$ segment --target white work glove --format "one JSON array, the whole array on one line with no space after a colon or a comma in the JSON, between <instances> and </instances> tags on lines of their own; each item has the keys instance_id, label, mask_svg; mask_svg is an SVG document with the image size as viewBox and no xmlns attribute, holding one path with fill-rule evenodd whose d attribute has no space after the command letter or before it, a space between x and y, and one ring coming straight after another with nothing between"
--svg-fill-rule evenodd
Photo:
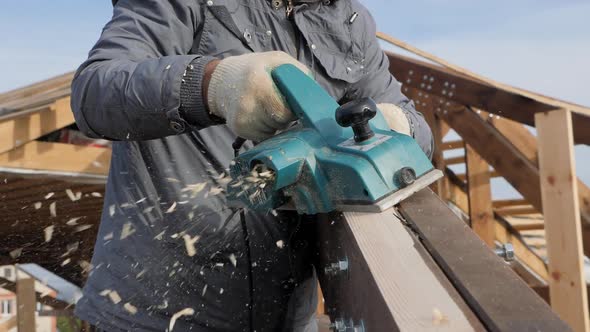
<instances>
[{"instance_id":1,"label":"white work glove","mask_svg":"<svg viewBox=\"0 0 590 332\"><path fill-rule=\"evenodd\" d=\"M255 141L261 141L274 135L277 130L284 129L296 118L287 106L285 100L274 83L270 73L273 69L284 64L293 64L310 76L310 70L286 53L278 51L260 53L253 53L237 56L229 57L219 62L211 77L208 89L208 102L209 110L212 114L225 119L228 127L237 135L243 138Z\"/></svg>"},{"instance_id":2,"label":"white work glove","mask_svg":"<svg viewBox=\"0 0 590 332\"><path fill-rule=\"evenodd\" d=\"M392 104L387 103L377 104L378 109L380 110L387 122L390 128L402 134L410 136L411 134L410 124L407 117L404 112L399 106Z\"/></svg>"}]
</instances>

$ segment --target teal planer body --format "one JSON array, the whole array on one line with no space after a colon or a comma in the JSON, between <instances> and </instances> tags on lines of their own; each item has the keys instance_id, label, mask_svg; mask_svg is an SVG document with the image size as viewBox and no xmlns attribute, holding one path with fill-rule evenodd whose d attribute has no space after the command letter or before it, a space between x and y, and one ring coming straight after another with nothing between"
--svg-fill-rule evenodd
<instances>
[{"instance_id":1,"label":"teal planer body","mask_svg":"<svg viewBox=\"0 0 590 332\"><path fill-rule=\"evenodd\" d=\"M243 203L253 210L266 211L284 206L288 206L302 214L314 214L335 211L381 211L389 208L408 196L438 179L443 173L434 169L429 159L412 138L389 129L385 119L370 99L355 105L341 106L311 78L292 65L283 65L273 70L272 76L278 88L299 120L299 124L290 129L264 141L239 155L230 166L231 181L228 187L228 199ZM273 173L272 180L264 186L252 185L243 186L244 181L260 163Z\"/></svg>"}]
</instances>

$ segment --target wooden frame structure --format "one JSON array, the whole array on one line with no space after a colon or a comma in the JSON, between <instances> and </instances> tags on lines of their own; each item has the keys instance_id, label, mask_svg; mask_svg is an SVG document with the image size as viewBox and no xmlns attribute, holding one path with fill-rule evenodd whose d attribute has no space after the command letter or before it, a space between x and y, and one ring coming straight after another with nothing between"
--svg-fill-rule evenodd
<instances>
[{"instance_id":1,"label":"wooden frame structure","mask_svg":"<svg viewBox=\"0 0 590 332\"><path fill-rule=\"evenodd\" d=\"M505 85L477 75L384 34L377 35L385 41L414 53L430 61L426 62L388 52L390 70L403 85L403 92L413 100L432 128L437 148L433 158L436 167L445 171L446 176L433 186L434 192L481 237L488 247L496 248L505 243L513 244L516 260L509 264L517 275L542 296L575 331L589 331L586 285L583 275L583 254L590 254L590 188L576 178L572 148L573 144L590 144L590 109ZM97 230L110 155L109 149L54 142L47 136L72 126L74 121L69 104L70 84L73 74L69 73L46 81L0 95L0 235L3 239L0 249L0 264L35 262L78 284L83 283ZM419 247L428 268L441 282L433 292L447 292L453 300L447 308L456 313L462 312L463 321L473 329L494 329L495 324L508 321L506 317L486 321L489 311L472 309L485 302L480 293L476 302L468 297L479 292L472 288L466 294L460 282L466 275L450 277L433 244L423 239L425 230L415 229L404 240L422 241ZM491 178L504 178L522 195L522 199L494 200L490 190ZM356 218L347 219L348 225L339 236L358 237L373 231ZM411 225L421 219L416 215L408 216L408 206L416 197L400 206L400 218ZM51 243L44 242L43 229L55 226ZM382 232L402 236L392 225L384 224ZM368 305L372 314L384 315L383 306ZM444 321L446 313L437 307L443 317L429 309L430 317ZM466 174L454 174L452 167L465 164ZM462 139L450 141L444 139L451 129ZM450 158L444 157L449 150L464 151L463 155ZM410 321L394 321L395 326L417 327ZM370 262L363 259L352 263L364 265L359 269L366 271ZM57 216L53 216L49 208L54 201L57 207ZM324 284L326 299L330 298L330 286ZM536 136L526 126L537 126ZM339 257L324 257L326 264ZM64 265L64 258L72 262Z\"/></svg>"}]
</instances>

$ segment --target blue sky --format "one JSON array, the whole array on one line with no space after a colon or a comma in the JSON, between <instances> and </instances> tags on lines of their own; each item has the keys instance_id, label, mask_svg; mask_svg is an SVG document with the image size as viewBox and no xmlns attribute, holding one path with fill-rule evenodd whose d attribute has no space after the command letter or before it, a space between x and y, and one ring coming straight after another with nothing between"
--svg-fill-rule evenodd
<instances>
[{"instance_id":1,"label":"blue sky","mask_svg":"<svg viewBox=\"0 0 590 332\"><path fill-rule=\"evenodd\" d=\"M473 0L359 0L373 12L379 29L457 64L497 80L551 96L585 105L590 105L590 64L590 0L497 0L493 1ZM72 70L85 59L87 52L99 36L102 27L108 20L111 14L110 0L22 0L3 2L0 17L0 91L5 91ZM586 183L590 183L590 147L577 147L578 173ZM505 185L494 183L495 196L506 197L514 195Z\"/></svg>"}]
</instances>

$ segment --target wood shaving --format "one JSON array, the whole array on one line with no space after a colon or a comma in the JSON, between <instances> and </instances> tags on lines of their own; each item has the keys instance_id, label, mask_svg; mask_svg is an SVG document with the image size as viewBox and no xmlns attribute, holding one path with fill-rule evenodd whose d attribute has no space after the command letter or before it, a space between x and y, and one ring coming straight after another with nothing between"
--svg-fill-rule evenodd
<instances>
[{"instance_id":1,"label":"wood shaving","mask_svg":"<svg viewBox=\"0 0 590 332\"><path fill-rule=\"evenodd\" d=\"M177 319L183 316L188 316L193 315L195 311L194 310L193 308L186 308L179 311L172 316L170 321L168 331L171 332L173 329Z\"/></svg>"},{"instance_id":2,"label":"wood shaving","mask_svg":"<svg viewBox=\"0 0 590 332\"><path fill-rule=\"evenodd\" d=\"M117 303L121 302L121 298L117 292L115 291L109 291L109 293L107 294L110 299L114 304L119 304Z\"/></svg>"},{"instance_id":3,"label":"wood shaving","mask_svg":"<svg viewBox=\"0 0 590 332\"><path fill-rule=\"evenodd\" d=\"M72 218L65 223L69 226L73 226L77 225L77 221L82 218L80 217L74 217L76 218Z\"/></svg>"},{"instance_id":4,"label":"wood shaving","mask_svg":"<svg viewBox=\"0 0 590 332\"><path fill-rule=\"evenodd\" d=\"M71 258L68 258L64 260L61 264L62 267L70 263L71 262Z\"/></svg>"},{"instance_id":5,"label":"wood shaving","mask_svg":"<svg viewBox=\"0 0 590 332\"><path fill-rule=\"evenodd\" d=\"M111 291L110 289L106 289L102 291L98 294L102 296L107 296Z\"/></svg>"},{"instance_id":6,"label":"wood shaving","mask_svg":"<svg viewBox=\"0 0 590 332\"><path fill-rule=\"evenodd\" d=\"M56 226L52 225L47 227L44 229L44 234L45 242L50 242L52 238L52 237L55 227Z\"/></svg>"},{"instance_id":7,"label":"wood shaving","mask_svg":"<svg viewBox=\"0 0 590 332\"><path fill-rule=\"evenodd\" d=\"M143 198L135 202L137 204L142 202L146 200L148 198L146 197Z\"/></svg>"},{"instance_id":8,"label":"wood shaving","mask_svg":"<svg viewBox=\"0 0 590 332\"><path fill-rule=\"evenodd\" d=\"M14 259L19 258L22 253L23 249L22 247L13 250L9 252L9 255Z\"/></svg>"},{"instance_id":9,"label":"wood shaving","mask_svg":"<svg viewBox=\"0 0 590 332\"><path fill-rule=\"evenodd\" d=\"M200 236L191 237L190 235L186 234L183 237L188 256L191 257L195 255L196 254L195 243L199 240Z\"/></svg>"},{"instance_id":10,"label":"wood shaving","mask_svg":"<svg viewBox=\"0 0 590 332\"><path fill-rule=\"evenodd\" d=\"M165 213L171 213L175 211L177 204L177 202L174 202L166 211Z\"/></svg>"},{"instance_id":11,"label":"wood shaving","mask_svg":"<svg viewBox=\"0 0 590 332\"><path fill-rule=\"evenodd\" d=\"M77 227L76 227L74 232L81 232L86 230L92 228L92 225L81 225Z\"/></svg>"},{"instance_id":12,"label":"wood shaving","mask_svg":"<svg viewBox=\"0 0 590 332\"><path fill-rule=\"evenodd\" d=\"M202 294L200 295L204 296L207 290L208 286L207 284L203 287Z\"/></svg>"},{"instance_id":13,"label":"wood shaving","mask_svg":"<svg viewBox=\"0 0 590 332\"><path fill-rule=\"evenodd\" d=\"M42 207L42 202L36 202L34 203L34 207L37 211L38 210Z\"/></svg>"},{"instance_id":14,"label":"wood shaving","mask_svg":"<svg viewBox=\"0 0 590 332\"><path fill-rule=\"evenodd\" d=\"M87 261L85 260L80 260L78 263L78 265L82 268L82 272L84 273L88 273L89 272L93 269L93 265Z\"/></svg>"},{"instance_id":15,"label":"wood shaving","mask_svg":"<svg viewBox=\"0 0 590 332\"><path fill-rule=\"evenodd\" d=\"M71 201L77 201L79 198L78 199L76 195L75 195L71 189L66 189L65 191L67 195Z\"/></svg>"},{"instance_id":16,"label":"wood shaving","mask_svg":"<svg viewBox=\"0 0 590 332\"><path fill-rule=\"evenodd\" d=\"M43 198L47 200L48 199L54 196L54 192L51 192L47 194L45 194L47 195Z\"/></svg>"},{"instance_id":17,"label":"wood shaving","mask_svg":"<svg viewBox=\"0 0 590 332\"><path fill-rule=\"evenodd\" d=\"M56 207L56 202L52 202L49 207L50 212L50 216L52 217L56 217L57 216Z\"/></svg>"},{"instance_id":18,"label":"wood shaving","mask_svg":"<svg viewBox=\"0 0 590 332\"><path fill-rule=\"evenodd\" d=\"M228 255L230 256L228 257L233 266L236 267L237 265L237 260L235 254L231 253L233 254Z\"/></svg>"},{"instance_id":19,"label":"wood shaving","mask_svg":"<svg viewBox=\"0 0 590 332\"><path fill-rule=\"evenodd\" d=\"M111 232L107 234L103 237L103 240L107 241L112 239L114 238L114 234L115 233Z\"/></svg>"},{"instance_id":20,"label":"wood shaving","mask_svg":"<svg viewBox=\"0 0 590 332\"><path fill-rule=\"evenodd\" d=\"M434 308L433 311L433 325L437 325L436 326L448 323L448 319L438 308Z\"/></svg>"},{"instance_id":21,"label":"wood shaving","mask_svg":"<svg viewBox=\"0 0 590 332\"><path fill-rule=\"evenodd\" d=\"M284 242L283 240L279 240L276 242L276 246L281 249L285 248L284 247Z\"/></svg>"},{"instance_id":22,"label":"wood shaving","mask_svg":"<svg viewBox=\"0 0 590 332\"><path fill-rule=\"evenodd\" d=\"M91 195L92 197L101 198L102 196L102 194L98 192L92 192Z\"/></svg>"},{"instance_id":23,"label":"wood shaving","mask_svg":"<svg viewBox=\"0 0 590 332\"><path fill-rule=\"evenodd\" d=\"M109 216L112 217L114 216L115 212L115 205L113 204L114 205L110 205L109 208Z\"/></svg>"},{"instance_id":24,"label":"wood shaving","mask_svg":"<svg viewBox=\"0 0 590 332\"><path fill-rule=\"evenodd\" d=\"M161 232L154 237L154 239L158 240L162 240L162 238L165 233L165 231L163 231Z\"/></svg>"},{"instance_id":25,"label":"wood shaving","mask_svg":"<svg viewBox=\"0 0 590 332\"><path fill-rule=\"evenodd\" d=\"M123 306L125 310L134 315L137 313L137 308L133 305L130 303L128 302L123 305Z\"/></svg>"},{"instance_id":26,"label":"wood shaving","mask_svg":"<svg viewBox=\"0 0 590 332\"><path fill-rule=\"evenodd\" d=\"M204 182L202 183L192 184L188 185L180 191L185 192L190 192L190 197L192 198L196 198L197 195L203 190L204 190L207 184L208 183Z\"/></svg>"},{"instance_id":27,"label":"wood shaving","mask_svg":"<svg viewBox=\"0 0 590 332\"><path fill-rule=\"evenodd\" d=\"M142 278L140 277L143 276L147 271L147 269L143 269L143 270L139 272L136 276L136 279Z\"/></svg>"},{"instance_id":28,"label":"wood shaving","mask_svg":"<svg viewBox=\"0 0 590 332\"><path fill-rule=\"evenodd\" d=\"M223 188L219 187L212 187L209 192L209 194L214 196L219 194L223 192Z\"/></svg>"},{"instance_id":29,"label":"wood shaving","mask_svg":"<svg viewBox=\"0 0 590 332\"><path fill-rule=\"evenodd\" d=\"M75 196L76 198L76 200L80 200L82 197L82 192L76 192Z\"/></svg>"},{"instance_id":30,"label":"wood shaving","mask_svg":"<svg viewBox=\"0 0 590 332\"><path fill-rule=\"evenodd\" d=\"M175 178L172 178L168 177L164 179L166 179L166 181L173 183L180 183L181 181Z\"/></svg>"},{"instance_id":31,"label":"wood shaving","mask_svg":"<svg viewBox=\"0 0 590 332\"><path fill-rule=\"evenodd\" d=\"M219 294L223 294L224 293L224 289L222 288L220 288L219 293Z\"/></svg>"},{"instance_id":32,"label":"wood shaving","mask_svg":"<svg viewBox=\"0 0 590 332\"><path fill-rule=\"evenodd\" d=\"M135 231L131 223L127 222L123 225L120 237L120 240L122 240L133 234Z\"/></svg>"},{"instance_id":33,"label":"wood shaving","mask_svg":"<svg viewBox=\"0 0 590 332\"><path fill-rule=\"evenodd\" d=\"M164 303L160 305L156 306L159 309L166 309L168 307L168 303L166 299L164 299Z\"/></svg>"}]
</instances>

